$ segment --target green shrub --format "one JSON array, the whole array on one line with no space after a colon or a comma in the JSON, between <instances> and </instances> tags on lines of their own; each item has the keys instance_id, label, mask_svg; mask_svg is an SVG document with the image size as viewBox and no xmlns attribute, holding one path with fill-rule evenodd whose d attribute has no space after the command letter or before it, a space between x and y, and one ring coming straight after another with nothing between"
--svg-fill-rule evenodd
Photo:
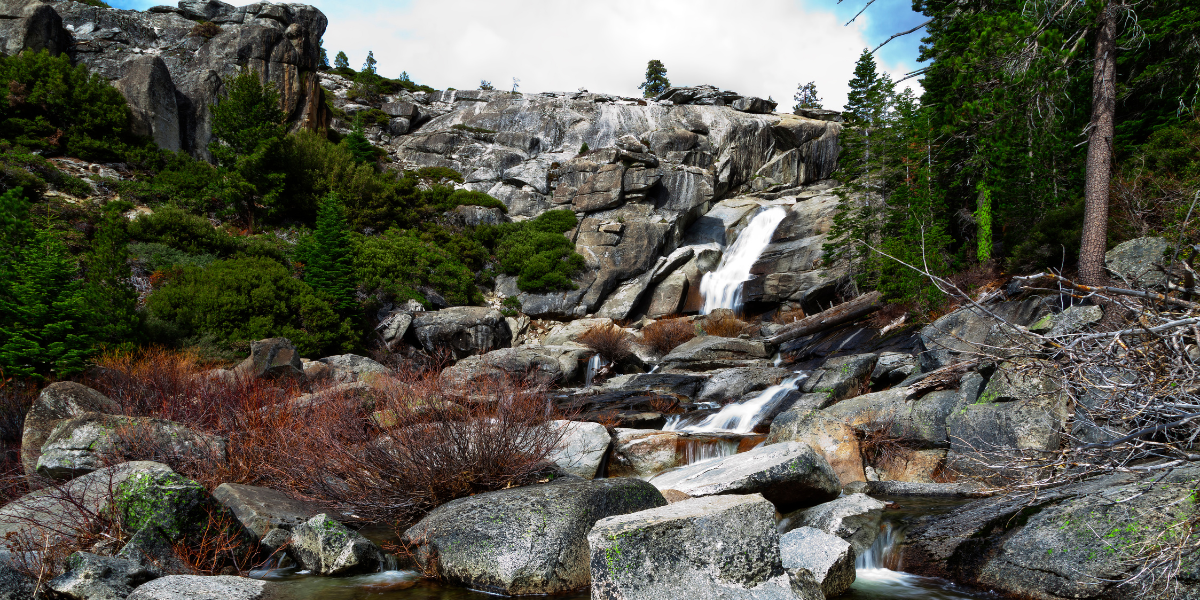
<instances>
[{"instance_id":1,"label":"green shrub","mask_svg":"<svg viewBox=\"0 0 1200 600\"><path fill-rule=\"evenodd\" d=\"M507 214L507 207L499 200L483 192L458 189L451 194L449 199L455 207L460 206L478 206L488 208L498 208Z\"/></svg>"},{"instance_id":2,"label":"green shrub","mask_svg":"<svg viewBox=\"0 0 1200 600\"><path fill-rule=\"evenodd\" d=\"M202 268L211 264L217 260L216 256L209 253L191 254L160 243L131 243L129 247L130 256L137 261L149 272L164 271L175 268L197 267Z\"/></svg>"},{"instance_id":3,"label":"green shrub","mask_svg":"<svg viewBox=\"0 0 1200 600\"><path fill-rule=\"evenodd\" d=\"M225 354L244 347L247 342L270 337L285 337L292 341L304 356L322 356L350 351L359 337L350 320L344 320L305 283L293 277L290 270L277 262L264 258L253 257L217 261L202 269L191 267L185 269L152 294L147 302L148 326L153 338L166 345L177 346L211 345Z\"/></svg>"},{"instance_id":4,"label":"green shrub","mask_svg":"<svg viewBox=\"0 0 1200 600\"><path fill-rule=\"evenodd\" d=\"M500 270L508 275L518 275L518 288L527 292L544 292L576 289L571 277L585 266L583 257L575 252L574 244L563 235L577 224L574 212L565 209L546 212L530 221L477 228L476 239L494 250Z\"/></svg>"},{"instance_id":5,"label":"green shrub","mask_svg":"<svg viewBox=\"0 0 1200 600\"><path fill-rule=\"evenodd\" d=\"M282 146L286 130L284 123L285 115L280 108L280 96L273 83L263 84L258 75L244 68L237 76L224 82L224 95L212 109L212 141L208 148L221 170L218 174L217 188L228 212L240 215L252 230L259 217L276 218L287 213L286 207L276 205L284 188L285 175L282 163Z\"/></svg>"},{"instance_id":6,"label":"green shrub","mask_svg":"<svg viewBox=\"0 0 1200 600\"><path fill-rule=\"evenodd\" d=\"M173 204L199 214L218 212L223 208L218 184L219 178L218 169L207 162L195 159L183 152L174 153L152 148L143 148L132 154L129 159L142 170L135 179L122 181L116 186L121 197L136 203L154 207L164 204Z\"/></svg>"},{"instance_id":7,"label":"green shrub","mask_svg":"<svg viewBox=\"0 0 1200 600\"><path fill-rule=\"evenodd\" d=\"M130 112L123 96L101 76L89 73L85 65L73 66L66 53L55 58L43 51L0 57L0 80L8 83L0 89L0 138L12 141L16 145L50 154L64 153L90 160L118 160L129 139Z\"/></svg>"},{"instance_id":8,"label":"green shrub","mask_svg":"<svg viewBox=\"0 0 1200 600\"><path fill-rule=\"evenodd\" d=\"M232 256L239 248L238 243L225 231L215 228L206 218L190 214L178 208L172 207L164 207L152 214L141 215L130 223L129 232L132 239L142 242L163 244L191 255L210 254L221 257Z\"/></svg>"},{"instance_id":9,"label":"green shrub","mask_svg":"<svg viewBox=\"0 0 1200 600\"><path fill-rule=\"evenodd\" d=\"M482 297L475 285L475 273L455 256L439 246L423 242L415 233L392 229L379 236L355 235L355 273L361 287L369 294L379 294L399 300L414 298L425 300L416 290L427 285L442 294L449 303L457 306L482 302Z\"/></svg>"}]
</instances>

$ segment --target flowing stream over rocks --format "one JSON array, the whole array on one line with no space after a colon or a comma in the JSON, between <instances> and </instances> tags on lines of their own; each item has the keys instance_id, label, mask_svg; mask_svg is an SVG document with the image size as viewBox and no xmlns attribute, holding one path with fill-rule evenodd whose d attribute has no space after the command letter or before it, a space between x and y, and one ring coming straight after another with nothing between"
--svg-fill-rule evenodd
<instances>
[{"instance_id":1,"label":"flowing stream over rocks","mask_svg":"<svg viewBox=\"0 0 1200 600\"><path fill-rule=\"evenodd\" d=\"M772 409L789 394L797 390L801 383L809 377L808 372L799 372L779 383L764 390L758 395L745 401L727 405L718 412L707 417L698 423L689 423L685 417L680 415L672 416L664 427L664 431L675 431L691 433L731 433L746 434L751 433L756 425L763 420Z\"/></svg>"},{"instance_id":2,"label":"flowing stream over rocks","mask_svg":"<svg viewBox=\"0 0 1200 600\"><path fill-rule=\"evenodd\" d=\"M719 308L730 308L736 313L740 313L743 305L742 285L751 278L751 270L769 244L776 229L787 215L787 211L780 207L773 207L762 211L754 216L724 255L718 268L714 271L704 274L700 284L700 290L705 300L701 312L706 315Z\"/></svg>"}]
</instances>

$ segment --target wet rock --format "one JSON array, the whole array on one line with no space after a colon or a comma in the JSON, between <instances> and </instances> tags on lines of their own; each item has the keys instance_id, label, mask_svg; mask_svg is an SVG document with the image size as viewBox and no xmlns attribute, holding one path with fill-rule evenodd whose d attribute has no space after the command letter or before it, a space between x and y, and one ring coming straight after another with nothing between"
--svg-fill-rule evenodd
<instances>
[{"instance_id":1,"label":"wet rock","mask_svg":"<svg viewBox=\"0 0 1200 600\"><path fill-rule=\"evenodd\" d=\"M57 421L41 450L37 463L38 474L51 479L62 480L69 479L103 468L106 458L112 460L120 450L124 450L139 456L165 459L186 457L219 464L227 461L227 441L222 437L209 435L195 431L181 424L165 420L145 417L126 417L92 413L84 416Z\"/></svg>"},{"instance_id":2,"label":"wet rock","mask_svg":"<svg viewBox=\"0 0 1200 600\"><path fill-rule=\"evenodd\" d=\"M841 421L822 414L818 411L794 411L788 410L774 418L765 444L769 445L784 442L798 442L806 444L823 457L829 464L837 476L841 485L845 486L852 482L866 480L858 436L853 428Z\"/></svg>"},{"instance_id":3,"label":"wet rock","mask_svg":"<svg viewBox=\"0 0 1200 600\"><path fill-rule=\"evenodd\" d=\"M450 350L456 358L462 359L477 353L508 346L511 342L512 336L506 321L500 311L486 307L468 307L464 306L418 313L414 316L411 327L422 346L427 352Z\"/></svg>"},{"instance_id":4,"label":"wet rock","mask_svg":"<svg viewBox=\"0 0 1200 600\"><path fill-rule=\"evenodd\" d=\"M1161 270L1168 245L1164 238L1154 237L1144 237L1123 242L1105 254L1106 267L1116 278L1133 286L1160 286L1166 281L1165 273Z\"/></svg>"},{"instance_id":5,"label":"wet rock","mask_svg":"<svg viewBox=\"0 0 1200 600\"><path fill-rule=\"evenodd\" d=\"M822 366L819 372L815 373L803 382L801 390L807 393L824 393L829 395L831 402L836 402L859 395L863 390L877 362L877 354L860 354L829 359Z\"/></svg>"},{"instance_id":6,"label":"wet rock","mask_svg":"<svg viewBox=\"0 0 1200 600\"><path fill-rule=\"evenodd\" d=\"M233 576L213 576L173 575L160 578L140 586L129 595L127 600L267 600L274 596L273 591L279 584L265 581Z\"/></svg>"},{"instance_id":7,"label":"wet rock","mask_svg":"<svg viewBox=\"0 0 1200 600\"><path fill-rule=\"evenodd\" d=\"M789 515L780 524L780 528L812 527L851 543L856 557L864 555L874 542L879 530L882 513L885 503L860 493L845 496Z\"/></svg>"},{"instance_id":8,"label":"wet rock","mask_svg":"<svg viewBox=\"0 0 1200 600\"><path fill-rule=\"evenodd\" d=\"M546 458L558 465L564 472L591 480L597 476L600 467L610 447L612 440L606 428L598 423L559 420L553 422L554 426L564 430L561 440L555 451Z\"/></svg>"},{"instance_id":9,"label":"wet rock","mask_svg":"<svg viewBox=\"0 0 1200 600\"><path fill-rule=\"evenodd\" d=\"M665 506L666 502L654 487L640 480L618 478L572 483L537 485L481 494L456 500L439 507L404 534L404 541L415 545L417 563L436 569L439 576L452 583L482 590L512 595L557 593L578 589L589 582L589 531L599 519Z\"/></svg>"},{"instance_id":10,"label":"wet rock","mask_svg":"<svg viewBox=\"0 0 1200 600\"><path fill-rule=\"evenodd\" d=\"M374 544L361 535L349 529L326 514L322 513L293 526L291 542L287 549L288 553L301 567L318 575L344 575L377 571L385 561L384 553Z\"/></svg>"},{"instance_id":11,"label":"wet rock","mask_svg":"<svg viewBox=\"0 0 1200 600\"><path fill-rule=\"evenodd\" d=\"M654 392L689 397L695 397L698 389L708 378L700 375L669 373L648 373L614 377L605 383L605 388L631 392Z\"/></svg>"},{"instance_id":12,"label":"wet rock","mask_svg":"<svg viewBox=\"0 0 1200 600\"><path fill-rule=\"evenodd\" d=\"M918 359L922 372L929 372L956 362L967 360L981 353L988 354L991 350L982 346L996 327L1006 328L994 318L971 307L966 307L944 316L922 329L919 335L920 347ZM1033 297L1025 300L1005 302L989 306L988 311L1012 325L1027 326L1037 321L1048 312L1043 298Z\"/></svg>"},{"instance_id":13,"label":"wet rock","mask_svg":"<svg viewBox=\"0 0 1200 600\"><path fill-rule=\"evenodd\" d=\"M826 460L807 445L794 442L785 442L757 448L741 454L687 466L655 477L651 482L659 489L675 489L696 497L726 494L749 494L760 493L778 507L781 512L832 500L840 493L841 487L836 474Z\"/></svg>"},{"instance_id":14,"label":"wet rock","mask_svg":"<svg viewBox=\"0 0 1200 600\"><path fill-rule=\"evenodd\" d=\"M741 367L722 370L716 372L702 384L695 398L695 402L722 402L739 399L753 392L757 392L778 384L793 373L787 369L772 367L767 368L749 367Z\"/></svg>"},{"instance_id":15,"label":"wet rock","mask_svg":"<svg viewBox=\"0 0 1200 600\"><path fill-rule=\"evenodd\" d=\"M679 433L653 430L617 428L613 440L612 453L608 468L609 476L648 478L680 465L680 459L677 448Z\"/></svg>"},{"instance_id":16,"label":"wet rock","mask_svg":"<svg viewBox=\"0 0 1200 600\"><path fill-rule=\"evenodd\" d=\"M646 600L664 598L793 600L822 598L819 585L813 580L798 580L785 571L780 557L779 538L774 526L774 507L759 494L741 496L719 496L686 500L663 507L600 520L587 536L591 554L591 595L598 599Z\"/></svg>"},{"instance_id":17,"label":"wet rock","mask_svg":"<svg viewBox=\"0 0 1200 600\"><path fill-rule=\"evenodd\" d=\"M662 361L664 368L668 368L691 371L704 371L725 368L760 365L771 356L764 342L705 335L694 338L677 347L665 356Z\"/></svg>"},{"instance_id":18,"label":"wet rock","mask_svg":"<svg viewBox=\"0 0 1200 600\"><path fill-rule=\"evenodd\" d=\"M26 414L21 443L23 449L21 459L26 476L35 476L40 451L59 420L83 416L89 413L119 413L119 407L111 400L95 390L74 382L56 382L45 387Z\"/></svg>"},{"instance_id":19,"label":"wet rock","mask_svg":"<svg viewBox=\"0 0 1200 600\"><path fill-rule=\"evenodd\" d=\"M368 381L371 377L391 374L393 370L369 358L352 354L345 354L323 358L318 361L332 367L332 377L337 381L344 383L359 381Z\"/></svg>"},{"instance_id":20,"label":"wet rock","mask_svg":"<svg viewBox=\"0 0 1200 600\"><path fill-rule=\"evenodd\" d=\"M267 488L235 483L224 483L216 488L213 493L215 499L230 510L250 535L257 539L261 539L269 532L275 529L291 530L298 525L307 521L319 514L326 514L337 520L343 517L315 503L296 499L280 491Z\"/></svg>"},{"instance_id":21,"label":"wet rock","mask_svg":"<svg viewBox=\"0 0 1200 600\"><path fill-rule=\"evenodd\" d=\"M780 553L784 569L807 569L819 583L826 598L833 598L846 592L856 579L855 562L856 556L851 545L842 539L812 527L800 527L792 531L780 536Z\"/></svg>"},{"instance_id":22,"label":"wet rock","mask_svg":"<svg viewBox=\"0 0 1200 600\"><path fill-rule=\"evenodd\" d=\"M48 581L48 587L62 597L74 600L123 600L138 586L159 576L159 572L152 567L126 558L101 556L86 552L76 552L66 559L66 573Z\"/></svg>"},{"instance_id":23,"label":"wet rock","mask_svg":"<svg viewBox=\"0 0 1200 600\"><path fill-rule=\"evenodd\" d=\"M287 338L270 338L251 342L250 356L232 370L239 377L245 377L289 382L294 381L305 381L298 350Z\"/></svg>"}]
</instances>

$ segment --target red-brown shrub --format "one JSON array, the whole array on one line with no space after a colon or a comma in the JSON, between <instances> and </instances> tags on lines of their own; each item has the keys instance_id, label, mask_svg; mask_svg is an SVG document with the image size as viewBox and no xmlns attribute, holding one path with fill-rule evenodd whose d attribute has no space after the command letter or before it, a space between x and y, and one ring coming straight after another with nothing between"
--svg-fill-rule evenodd
<instances>
[{"instance_id":1,"label":"red-brown shrub","mask_svg":"<svg viewBox=\"0 0 1200 600\"><path fill-rule=\"evenodd\" d=\"M628 332L623 328L614 324L594 326L579 336L578 342L591 349L612 363L617 363L626 359L632 355L632 344Z\"/></svg>"},{"instance_id":2,"label":"red-brown shrub","mask_svg":"<svg viewBox=\"0 0 1200 600\"><path fill-rule=\"evenodd\" d=\"M641 343L648 348L659 354L666 354L678 346L692 339L696 336L694 324L682 317L673 316L664 318L647 325L641 329L642 339Z\"/></svg>"},{"instance_id":3,"label":"red-brown shrub","mask_svg":"<svg viewBox=\"0 0 1200 600\"><path fill-rule=\"evenodd\" d=\"M719 310L708 315L703 319L702 326L703 330L709 335L721 337L736 337L749 331L750 325L746 322L740 319L731 311Z\"/></svg>"}]
</instances>

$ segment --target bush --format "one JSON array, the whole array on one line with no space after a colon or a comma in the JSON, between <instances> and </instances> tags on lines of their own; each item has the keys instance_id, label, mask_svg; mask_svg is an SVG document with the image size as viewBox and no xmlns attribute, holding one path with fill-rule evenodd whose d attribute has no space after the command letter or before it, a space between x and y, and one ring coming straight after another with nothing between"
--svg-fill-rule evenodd
<instances>
[{"instance_id":1,"label":"bush","mask_svg":"<svg viewBox=\"0 0 1200 600\"><path fill-rule=\"evenodd\" d=\"M142 266L146 271L150 273L178 268L194 267L203 268L215 262L219 257L209 253L191 254L163 244L153 242L151 243L130 243L129 248L130 256Z\"/></svg>"},{"instance_id":2,"label":"bush","mask_svg":"<svg viewBox=\"0 0 1200 600\"><path fill-rule=\"evenodd\" d=\"M709 335L721 337L737 337L743 333L747 333L750 327L748 323L737 318L735 314L731 311L726 309L719 309L714 311L705 317L702 322L702 327L705 333Z\"/></svg>"},{"instance_id":3,"label":"bush","mask_svg":"<svg viewBox=\"0 0 1200 600\"><path fill-rule=\"evenodd\" d=\"M123 96L100 75L90 74L84 65L72 66L70 57L65 54L53 58L46 50L0 57L0 81L7 82L7 86L0 89L0 138L11 140L15 145L49 154L65 153L90 160L118 160L129 139L130 112Z\"/></svg>"},{"instance_id":4,"label":"bush","mask_svg":"<svg viewBox=\"0 0 1200 600\"><path fill-rule=\"evenodd\" d=\"M696 336L695 325L685 318L679 317L666 317L643 327L641 331L643 345L657 353L665 355L675 348L692 339Z\"/></svg>"},{"instance_id":5,"label":"bush","mask_svg":"<svg viewBox=\"0 0 1200 600\"><path fill-rule=\"evenodd\" d=\"M576 289L571 277L585 266L583 257L575 252L574 243L563 235L577 224L573 211L563 210L548 211L530 221L481 227L475 236L494 250L500 270L508 275L518 275L518 288L527 292L543 292Z\"/></svg>"},{"instance_id":6,"label":"bush","mask_svg":"<svg viewBox=\"0 0 1200 600\"><path fill-rule=\"evenodd\" d=\"M200 255L209 254L221 257L231 256L240 247L231 235L220 229L214 228L206 218L190 214L180 209L172 207L165 207L152 214L142 214L130 223L129 232L131 238L141 242L162 244L191 255Z\"/></svg>"},{"instance_id":7,"label":"bush","mask_svg":"<svg viewBox=\"0 0 1200 600\"><path fill-rule=\"evenodd\" d=\"M134 179L122 181L116 185L122 198L136 203L155 207L166 204L176 205L196 214L215 213L223 209L223 201L218 187L219 173L214 166L204 161L197 160L182 152L174 153L153 149L146 149L130 156L133 163L146 170Z\"/></svg>"},{"instance_id":8,"label":"bush","mask_svg":"<svg viewBox=\"0 0 1200 600\"><path fill-rule=\"evenodd\" d=\"M349 320L340 320L335 311L306 284L292 277L291 270L267 258L240 258L217 261L203 269L192 267L184 269L151 295L147 303L148 325L152 336L161 343L173 346L210 346L215 354L230 356L251 341L272 337L289 338L304 356L321 356L348 352L359 338Z\"/></svg>"},{"instance_id":9,"label":"bush","mask_svg":"<svg viewBox=\"0 0 1200 600\"><path fill-rule=\"evenodd\" d=\"M418 287L429 286L441 293L449 303L457 306L482 302L482 297L475 285L475 274L456 257L438 246L424 242L411 232L393 229L380 236L355 236L355 274L360 286L369 294L380 294L398 301L414 298L424 302L424 297L417 292Z\"/></svg>"},{"instance_id":10,"label":"bush","mask_svg":"<svg viewBox=\"0 0 1200 600\"><path fill-rule=\"evenodd\" d=\"M633 354L632 345L628 332L623 328L615 324L595 326L585 332L578 338L578 342L591 349L607 360L612 363L618 363L627 359Z\"/></svg>"},{"instance_id":11,"label":"bush","mask_svg":"<svg viewBox=\"0 0 1200 600\"><path fill-rule=\"evenodd\" d=\"M196 24L191 30L190 35L210 39L219 34L222 30L220 26L212 22L205 21Z\"/></svg>"}]
</instances>

